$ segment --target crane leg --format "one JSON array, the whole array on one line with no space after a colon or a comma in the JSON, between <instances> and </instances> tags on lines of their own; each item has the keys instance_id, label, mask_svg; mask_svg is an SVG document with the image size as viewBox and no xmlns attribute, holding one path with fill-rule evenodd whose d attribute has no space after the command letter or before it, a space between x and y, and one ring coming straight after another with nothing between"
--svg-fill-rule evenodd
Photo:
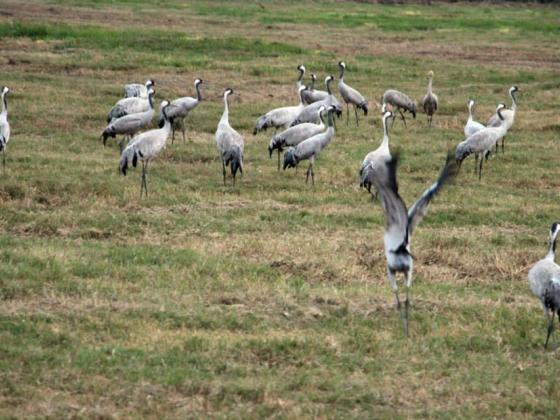
<instances>
[{"instance_id":1,"label":"crane leg","mask_svg":"<svg viewBox=\"0 0 560 420\"><path fill-rule=\"evenodd\" d=\"M410 290L412 283L412 269L410 269L406 274L406 294L405 307L404 328L405 334L408 338L409 333L408 324L409 319L410 297Z\"/></svg>"},{"instance_id":2,"label":"crane leg","mask_svg":"<svg viewBox=\"0 0 560 420\"><path fill-rule=\"evenodd\" d=\"M223 181L225 187L226 184L226 172L225 163L222 158L223 175Z\"/></svg>"},{"instance_id":3,"label":"crane leg","mask_svg":"<svg viewBox=\"0 0 560 420\"><path fill-rule=\"evenodd\" d=\"M475 175L476 175L478 167L479 155L478 153L475 153L475 164L474 171Z\"/></svg>"},{"instance_id":4,"label":"crane leg","mask_svg":"<svg viewBox=\"0 0 560 420\"><path fill-rule=\"evenodd\" d=\"M399 111L400 115L406 129L407 126L405 117L402 111L402 110L399 109Z\"/></svg>"},{"instance_id":5,"label":"crane leg","mask_svg":"<svg viewBox=\"0 0 560 420\"><path fill-rule=\"evenodd\" d=\"M555 339L553 335L554 328L553 324L554 320L554 314L553 312L551 317L546 309L545 310L545 314L548 322L547 331L547 335L544 346L545 350L547 348L549 340L552 335L553 339L555 348L556 347L556 343Z\"/></svg>"},{"instance_id":6,"label":"crane leg","mask_svg":"<svg viewBox=\"0 0 560 420\"><path fill-rule=\"evenodd\" d=\"M356 121L356 125L359 126L358 117L357 109L355 105L354 108Z\"/></svg>"},{"instance_id":7,"label":"crane leg","mask_svg":"<svg viewBox=\"0 0 560 420\"><path fill-rule=\"evenodd\" d=\"M346 123L348 124L346 124L348 127L349 121L349 105L350 104L346 103L347 115L347 119Z\"/></svg>"},{"instance_id":8,"label":"crane leg","mask_svg":"<svg viewBox=\"0 0 560 420\"><path fill-rule=\"evenodd\" d=\"M306 183L308 183L309 176L311 171L311 163L310 163L307 170L306 175Z\"/></svg>"},{"instance_id":9,"label":"crane leg","mask_svg":"<svg viewBox=\"0 0 560 420\"><path fill-rule=\"evenodd\" d=\"M311 174L312 184L314 187L314 175L313 164L311 164Z\"/></svg>"},{"instance_id":10,"label":"crane leg","mask_svg":"<svg viewBox=\"0 0 560 420\"><path fill-rule=\"evenodd\" d=\"M479 181L481 180L481 176L483 163L484 159L483 157L480 158L479 167Z\"/></svg>"},{"instance_id":11,"label":"crane leg","mask_svg":"<svg viewBox=\"0 0 560 420\"><path fill-rule=\"evenodd\" d=\"M406 332L406 327L405 320L403 316L403 312L401 303L399 298L397 281L396 278L395 273L388 267L387 266L387 271L392 290L395 296L397 309L399 312L400 318L403 325L403 330L404 328Z\"/></svg>"},{"instance_id":12,"label":"crane leg","mask_svg":"<svg viewBox=\"0 0 560 420\"><path fill-rule=\"evenodd\" d=\"M5 146L2 151L2 166L4 172L6 164L6 159Z\"/></svg>"},{"instance_id":13,"label":"crane leg","mask_svg":"<svg viewBox=\"0 0 560 420\"><path fill-rule=\"evenodd\" d=\"M280 151L280 147L278 150L277 156L278 154L277 170L280 171L281 164L281 160L280 156L281 152Z\"/></svg>"},{"instance_id":14,"label":"crane leg","mask_svg":"<svg viewBox=\"0 0 560 420\"><path fill-rule=\"evenodd\" d=\"M502 139L501 147L502 151L502 155L504 153L504 149L505 135Z\"/></svg>"}]
</instances>

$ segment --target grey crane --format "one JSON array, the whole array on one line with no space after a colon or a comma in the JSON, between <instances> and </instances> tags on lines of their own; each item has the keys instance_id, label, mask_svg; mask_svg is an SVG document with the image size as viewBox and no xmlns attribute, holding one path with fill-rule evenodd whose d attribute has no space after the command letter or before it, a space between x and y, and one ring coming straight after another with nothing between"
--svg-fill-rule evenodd
<instances>
[{"instance_id":1,"label":"grey crane","mask_svg":"<svg viewBox=\"0 0 560 420\"><path fill-rule=\"evenodd\" d=\"M231 88L227 88L224 92L223 98L224 100L224 111L218 125L215 135L216 143L222 165L223 181L226 185L226 166L230 166L232 177L232 185L235 186L236 174L238 170L243 175L244 145L243 137L229 124L229 119L228 96L234 92Z\"/></svg>"},{"instance_id":2,"label":"grey crane","mask_svg":"<svg viewBox=\"0 0 560 420\"><path fill-rule=\"evenodd\" d=\"M357 109L361 109L366 117L368 110L368 101L355 89L345 83L343 79L346 66L345 62L339 61L340 74L338 84L339 92L342 98L346 104L347 112L347 126L349 119L349 104L352 104L355 112L356 121L356 125L359 126Z\"/></svg>"},{"instance_id":3,"label":"grey crane","mask_svg":"<svg viewBox=\"0 0 560 420\"><path fill-rule=\"evenodd\" d=\"M410 289L412 284L413 262L413 257L411 253L411 241L414 230L426 213L430 202L447 182L456 177L458 166L454 161L452 153L448 153L447 160L438 178L407 211L406 205L398 193L397 174L397 166L399 159L398 152L388 161L384 161L373 177L372 181L381 198L381 202L385 217L385 226L384 241L388 278L396 298L397 305L403 324L404 332L408 337L408 318L410 294ZM406 279L406 297L403 316L396 277L396 273L403 273Z\"/></svg>"},{"instance_id":4,"label":"grey crane","mask_svg":"<svg viewBox=\"0 0 560 420\"><path fill-rule=\"evenodd\" d=\"M149 89L155 86L155 81L149 78L144 85L135 83L129 84L124 85L124 98L135 97L148 98L148 93Z\"/></svg>"},{"instance_id":5,"label":"grey crane","mask_svg":"<svg viewBox=\"0 0 560 420\"><path fill-rule=\"evenodd\" d=\"M507 130L505 124L495 127L488 127L476 132L463 141L458 144L455 153L455 157L458 164L460 165L464 159L474 152L475 155L475 171L478 164L479 178L480 181L482 170L483 162L490 155L495 144L506 134ZM505 104L502 103L498 105L496 112L501 120L502 118L501 110L505 108ZM480 163L478 163L480 154Z\"/></svg>"},{"instance_id":6,"label":"grey crane","mask_svg":"<svg viewBox=\"0 0 560 420\"><path fill-rule=\"evenodd\" d=\"M296 106L292 106L277 108L270 111L258 118L253 133L254 136L261 131L265 131L270 127L287 129L304 107L302 93L307 87L303 85L298 88L299 104Z\"/></svg>"},{"instance_id":7,"label":"grey crane","mask_svg":"<svg viewBox=\"0 0 560 420\"><path fill-rule=\"evenodd\" d=\"M7 145L10 139L10 125L8 121L8 107L7 96L11 91L7 86L3 86L1 91L2 109L0 113L0 150L2 153L2 162L3 168L5 168L6 160L6 153Z\"/></svg>"},{"instance_id":8,"label":"grey crane","mask_svg":"<svg viewBox=\"0 0 560 420\"><path fill-rule=\"evenodd\" d=\"M126 175L130 164L136 168L138 160L142 160L142 169L140 199L144 191L147 198L148 193L147 184L147 174L149 165L159 154L165 148L171 129L171 123L165 111L170 103L166 100L161 103L162 112L164 116L163 126L157 129L153 129L136 135L129 143L127 147L123 150L119 164L119 169L122 174Z\"/></svg>"},{"instance_id":9,"label":"grey crane","mask_svg":"<svg viewBox=\"0 0 560 420\"><path fill-rule=\"evenodd\" d=\"M114 119L122 117L126 115L131 114L147 111L151 108L150 107L149 98L131 97L121 99L116 103L108 114L107 118L107 122L110 123Z\"/></svg>"},{"instance_id":10,"label":"grey crane","mask_svg":"<svg viewBox=\"0 0 560 420\"><path fill-rule=\"evenodd\" d=\"M465 137L469 137L476 132L486 128L483 124L474 120L473 117L473 107L475 106L475 102L472 98L468 102L468 111L469 113L467 122L464 128Z\"/></svg>"},{"instance_id":11,"label":"grey crane","mask_svg":"<svg viewBox=\"0 0 560 420\"><path fill-rule=\"evenodd\" d=\"M317 90L314 88L317 77L313 72L311 75L311 85L307 89L302 92L304 101L306 104L310 104L327 99L329 95L327 91Z\"/></svg>"},{"instance_id":12,"label":"grey crane","mask_svg":"<svg viewBox=\"0 0 560 420\"><path fill-rule=\"evenodd\" d=\"M278 170L280 170L280 154L283 150L284 147L296 146L303 141L317 134L321 133L325 129L325 125L321 115L326 109L326 106L321 106L318 111L320 121L318 124L314 123L305 123L294 126L272 136L268 149L270 158L272 157L272 154L275 149L278 151Z\"/></svg>"},{"instance_id":13,"label":"grey crane","mask_svg":"<svg viewBox=\"0 0 560 420\"><path fill-rule=\"evenodd\" d=\"M320 153L330 142L334 136L334 123L333 114L335 111L335 106L330 106L327 110L328 127L326 131L311 137L298 144L296 147L290 147L284 155L284 162L283 169L295 167L303 160L308 160L309 164L306 175L306 182L307 184L310 174L314 186L314 172L313 167L315 159Z\"/></svg>"},{"instance_id":14,"label":"grey crane","mask_svg":"<svg viewBox=\"0 0 560 420\"><path fill-rule=\"evenodd\" d=\"M119 150L121 154L123 150L125 142L141 130L149 126L153 118L154 113L153 104L153 100L154 90L150 88L148 92L148 97L150 108L146 111L127 115L113 120L107 125L102 134L103 145L105 146L106 142L109 137L115 138L118 135L123 135L123 139L119 143Z\"/></svg>"},{"instance_id":15,"label":"grey crane","mask_svg":"<svg viewBox=\"0 0 560 420\"><path fill-rule=\"evenodd\" d=\"M428 83L427 94L423 98L422 103L424 111L427 116L428 125L431 127L432 119L434 115L438 108L438 99L437 95L433 93L432 88L432 84L434 72L431 70L427 73Z\"/></svg>"},{"instance_id":16,"label":"grey crane","mask_svg":"<svg viewBox=\"0 0 560 420\"><path fill-rule=\"evenodd\" d=\"M194 80L194 85L196 93L196 97L184 97L178 98L172 101L166 111L168 116L172 122L172 145L174 142L174 136L176 129L176 123L179 123L179 127L181 128L183 139L185 142L185 119L192 110L197 107L199 103L203 100L201 93L200 88L203 83L202 79L198 78ZM160 114L160 121L164 116Z\"/></svg>"},{"instance_id":17,"label":"grey crane","mask_svg":"<svg viewBox=\"0 0 560 420\"><path fill-rule=\"evenodd\" d=\"M493 115L488 121L487 126L490 127L496 127L505 123L506 131L509 131L513 125L515 118L517 105L517 101L516 94L520 89L515 85L509 88L509 92L512 102L511 109L502 111L503 121L498 118L497 115ZM504 136L501 143L502 153L504 152L504 148L505 136ZM496 151L498 147L496 143Z\"/></svg>"},{"instance_id":18,"label":"grey crane","mask_svg":"<svg viewBox=\"0 0 560 420\"><path fill-rule=\"evenodd\" d=\"M372 193L371 188L373 184L372 177L375 177L375 172L379 167L383 167L385 161L389 161L391 157L389 146L389 142L388 127L387 123L388 119L393 117L393 113L390 111L386 111L384 106L383 111L382 120L384 133L382 141L379 147L373 151L369 152L365 157L361 165L359 174L360 178L360 186L367 189L371 193L373 198L375 198L378 192Z\"/></svg>"},{"instance_id":19,"label":"grey crane","mask_svg":"<svg viewBox=\"0 0 560 420\"><path fill-rule=\"evenodd\" d=\"M560 224L555 221L550 228L548 252L544 258L540 260L529 270L528 275L529 286L534 295L539 299L544 310L544 313L547 320L547 334L544 347L547 348L549 340L553 333L554 327L554 321L555 313L560 318L560 267L555 261L555 253L557 236L560 230ZM553 336L554 347L556 348L556 340Z\"/></svg>"},{"instance_id":20,"label":"grey crane","mask_svg":"<svg viewBox=\"0 0 560 420\"><path fill-rule=\"evenodd\" d=\"M415 102L410 99L407 95L397 90L393 89L388 89L384 94L382 99L382 103L391 105L397 111L398 111L406 128L406 122L405 117L403 112L410 112L413 116L413 118L416 118L416 113L417 111ZM393 121L394 124L394 118Z\"/></svg>"},{"instance_id":21,"label":"grey crane","mask_svg":"<svg viewBox=\"0 0 560 420\"><path fill-rule=\"evenodd\" d=\"M290 126L296 126L296 125L308 122L315 123L319 122L319 116L318 111L322 105L327 108L331 106L335 106L335 111L339 116L342 111L340 104L333 95L331 90L330 85L334 79L332 75L330 75L325 78L325 83L327 90L329 96L325 99L321 101L315 102L309 105L304 106L296 116Z\"/></svg>"}]
</instances>

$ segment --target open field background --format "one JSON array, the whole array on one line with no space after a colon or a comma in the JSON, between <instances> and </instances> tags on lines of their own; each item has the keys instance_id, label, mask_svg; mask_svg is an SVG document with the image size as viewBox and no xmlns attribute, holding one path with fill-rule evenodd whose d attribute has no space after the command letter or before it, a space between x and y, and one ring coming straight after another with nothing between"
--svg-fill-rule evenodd
<instances>
[{"instance_id":1,"label":"open field background","mask_svg":"<svg viewBox=\"0 0 560 420\"><path fill-rule=\"evenodd\" d=\"M545 254L549 225L559 218L560 9L549 7L448 6L386 6L341 2L178 2L72 0L68 1L0 1L0 84L13 88L9 100L12 131L7 167L0 179L0 416L166 417L211 415L221 417L365 417L414 416L455 417L560 417L560 352L542 350L545 328L542 311L525 283L528 267ZM385 274L382 211L358 186L357 173L363 155L376 147L382 135L377 102L386 88L396 87L419 99L426 91L425 73L435 71L434 89L442 105L429 130L422 114L405 129L398 120L390 134L392 146L404 150L399 174L401 193L409 205L437 175L447 147L461 141L468 97L477 99L476 117L483 123L505 96L512 83L520 87L518 115L504 154L491 158L481 183L472 175L473 159L466 161L458 181L443 192L414 236L413 249L416 259L410 339L404 339ZM316 188L304 183L304 170L278 173L266 150L270 135L250 135L256 117L270 108L296 102L295 66L302 62L322 80L342 58L348 63L346 81L370 98L371 113L359 128L339 122L335 139L316 162ZM150 168L150 198L139 201L139 171L119 177L117 144L102 148L99 139L107 112L121 94L123 83L155 78L158 100L193 94L192 82L198 75L208 82L202 93L207 98L188 119L188 143L177 142ZM229 119L246 139L246 173L235 189L223 186L212 133L222 112L221 92L228 86L234 88Z\"/></svg>"}]
</instances>

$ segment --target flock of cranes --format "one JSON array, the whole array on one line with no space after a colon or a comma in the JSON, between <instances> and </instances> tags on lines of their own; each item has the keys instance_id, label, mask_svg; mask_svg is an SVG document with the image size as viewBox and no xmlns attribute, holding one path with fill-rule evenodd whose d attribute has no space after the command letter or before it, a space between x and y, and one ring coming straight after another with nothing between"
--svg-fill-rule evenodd
<instances>
[{"instance_id":1,"label":"flock of cranes","mask_svg":"<svg viewBox=\"0 0 560 420\"><path fill-rule=\"evenodd\" d=\"M512 86L509 91L513 106L509 109L501 102L486 126L473 119L474 100L468 100L468 117L464 130L465 139L448 153L439 176L408 209L398 192L397 173L399 153L390 154L389 119L393 125L397 112L406 127L405 113L409 112L416 119L417 103L404 93L394 89L385 90L382 100L383 137L379 147L367 154L360 165L360 185L368 190L374 198L378 197L385 215L384 243L388 278L400 312L404 331L408 336L408 318L414 258L410 250L413 232L427 212L429 204L446 183L457 177L462 161L471 154L475 155L475 171L481 180L483 163L501 141L503 153L505 136L513 125L517 107L517 86ZM124 175L141 161L142 167L140 196L148 195L147 178L149 166L165 148L169 137L174 138L176 127L180 127L185 139L185 118L202 102L201 88L203 80L197 78L194 83L196 97L181 97L171 101L163 100L160 105L159 128L145 130L151 125L154 113L155 82L150 79L144 84L129 84L124 86L124 97L113 106L107 117L107 124L101 136L105 146L107 139L121 134L119 171ZM326 91L315 89L316 75L311 73L311 83L308 87L303 83L306 70L301 64L297 69L298 104L270 110L257 119L253 133L255 135L270 128L281 130L271 137L268 147L270 158L277 149L279 171L284 148L283 169L297 167L300 162L307 160L306 182L315 182L314 164L319 155L331 142L335 134L335 115L340 118L343 110L331 87L334 77L329 74L324 80ZM549 250L545 258L536 263L529 272L530 289L541 300L548 322L545 348L552 334L555 313L560 317L560 267L554 261L557 235L560 231L560 224L554 223L551 228ZM228 97L234 93L230 87L223 92L224 109L215 133L216 146L222 165L222 177L225 185L229 166L234 186L237 172L243 174L244 150L244 138L230 125ZM339 61L338 91L347 108L345 124L349 123L350 105L354 110L356 126L359 126L358 110L368 115L368 100L356 89L345 83L346 62ZM10 139L10 126L8 120L8 86L1 89L2 109L0 116L0 146L4 167L7 146ZM427 93L420 102L430 128L438 107L438 96L432 91L433 72L429 71ZM405 276L406 298L402 306L396 279L398 272Z\"/></svg>"}]
</instances>

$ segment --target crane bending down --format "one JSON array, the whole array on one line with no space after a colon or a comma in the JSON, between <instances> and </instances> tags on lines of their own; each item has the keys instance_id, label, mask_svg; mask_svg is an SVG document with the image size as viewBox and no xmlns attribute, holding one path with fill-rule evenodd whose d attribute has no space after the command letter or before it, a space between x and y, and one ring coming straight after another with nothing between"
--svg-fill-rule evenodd
<instances>
[{"instance_id":1,"label":"crane bending down","mask_svg":"<svg viewBox=\"0 0 560 420\"><path fill-rule=\"evenodd\" d=\"M546 256L535 264L530 270L528 274L529 285L532 292L541 302L547 322L547 334L544 347L547 348L549 340L553 333L554 327L554 318L556 314L560 318L560 266L555 261L555 253L557 236L560 230L560 224L554 222L551 227L548 252ZM554 347L556 348L556 340L553 336Z\"/></svg>"},{"instance_id":2,"label":"crane bending down","mask_svg":"<svg viewBox=\"0 0 560 420\"><path fill-rule=\"evenodd\" d=\"M104 147L109 136L113 138L122 133L123 137L119 143L119 152L122 153L126 141L142 129L150 125L154 114L153 101L154 90L150 88L148 95L148 99L150 108L146 111L132 114L125 115L119 118L113 119L106 127L101 136Z\"/></svg>"},{"instance_id":3,"label":"crane bending down","mask_svg":"<svg viewBox=\"0 0 560 420\"><path fill-rule=\"evenodd\" d=\"M311 123L303 123L289 128L279 133L272 136L268 149L270 159L272 156L273 150L277 148L278 154L278 170L280 170L280 154L283 150L284 147L296 146L303 141L324 131L325 125L323 120L322 113L326 110L326 106L321 106L318 111L320 121L319 124Z\"/></svg>"},{"instance_id":4,"label":"crane bending down","mask_svg":"<svg viewBox=\"0 0 560 420\"><path fill-rule=\"evenodd\" d=\"M407 95L397 90L389 89L384 94L382 99L382 103L391 105L396 111L398 111L406 128L406 120L403 112L410 112L415 120L417 110L416 103L410 99ZM394 118L392 123L394 123Z\"/></svg>"},{"instance_id":5,"label":"crane bending down","mask_svg":"<svg viewBox=\"0 0 560 420\"><path fill-rule=\"evenodd\" d=\"M6 86L4 86L1 91L2 109L0 113L0 150L2 153L2 162L3 168L5 168L6 160L6 153L7 145L10 139L10 125L8 121L8 108L7 97L11 90Z\"/></svg>"},{"instance_id":6,"label":"crane bending down","mask_svg":"<svg viewBox=\"0 0 560 420\"><path fill-rule=\"evenodd\" d=\"M243 175L244 143L243 137L229 124L229 119L228 96L233 93L233 89L229 88L224 91L224 111L218 125L215 135L216 143L222 164L224 186L226 183L226 166L230 166L232 177L232 185L235 186L236 174L238 170Z\"/></svg>"},{"instance_id":7,"label":"crane bending down","mask_svg":"<svg viewBox=\"0 0 560 420\"><path fill-rule=\"evenodd\" d=\"M120 172L126 176L130 164L136 168L138 160L142 160L142 172L140 198L145 191L146 198L148 194L147 185L147 173L149 164L157 157L160 152L164 149L171 130L171 125L172 121L167 117L166 110L170 103L166 100L161 102L162 113L164 117L163 124L161 128L147 131L137 135L131 140L129 144L122 152L119 167Z\"/></svg>"},{"instance_id":8,"label":"crane bending down","mask_svg":"<svg viewBox=\"0 0 560 420\"><path fill-rule=\"evenodd\" d=\"M284 164L283 169L297 166L301 160L309 160L309 164L306 175L306 184L311 174L312 183L314 186L314 174L313 167L315 159L320 153L331 141L334 135L334 121L333 114L336 110L336 106L330 106L327 111L328 127L326 131L309 138L299 144L295 147L290 147L286 152L284 156Z\"/></svg>"},{"instance_id":9,"label":"crane bending down","mask_svg":"<svg viewBox=\"0 0 560 420\"><path fill-rule=\"evenodd\" d=\"M306 86L302 85L298 87L299 104L296 106L291 106L276 108L259 117L254 127L253 135L255 135L261 131L265 131L270 127L287 129L304 107L302 93L306 88Z\"/></svg>"},{"instance_id":10,"label":"crane bending down","mask_svg":"<svg viewBox=\"0 0 560 420\"><path fill-rule=\"evenodd\" d=\"M391 286L396 298L397 306L400 312L405 334L408 336L408 320L410 289L412 284L413 258L411 251L411 241L414 230L426 213L430 202L447 182L454 178L458 171L458 165L454 162L452 153L448 153L446 162L436 182L432 184L408 210L398 192L397 177L397 166L399 158L398 153L377 170L372 178L374 184L380 195L385 217L385 225L384 242L388 276ZM399 272L404 274L406 278L406 297L403 317L398 291L396 276Z\"/></svg>"}]
</instances>

